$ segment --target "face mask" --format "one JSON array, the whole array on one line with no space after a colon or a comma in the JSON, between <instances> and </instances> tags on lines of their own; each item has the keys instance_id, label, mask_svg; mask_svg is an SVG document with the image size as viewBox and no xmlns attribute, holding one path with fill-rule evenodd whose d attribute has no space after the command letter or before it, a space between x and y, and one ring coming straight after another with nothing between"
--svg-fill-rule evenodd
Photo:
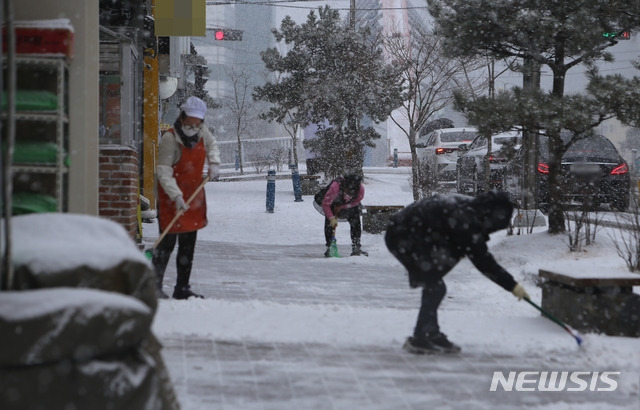
<instances>
[{"instance_id":1,"label":"face mask","mask_svg":"<svg viewBox=\"0 0 640 410\"><path fill-rule=\"evenodd\" d=\"M182 131L187 137L191 137L196 135L199 131L200 129L199 125L198 127L196 127L188 125L182 127Z\"/></svg>"}]
</instances>

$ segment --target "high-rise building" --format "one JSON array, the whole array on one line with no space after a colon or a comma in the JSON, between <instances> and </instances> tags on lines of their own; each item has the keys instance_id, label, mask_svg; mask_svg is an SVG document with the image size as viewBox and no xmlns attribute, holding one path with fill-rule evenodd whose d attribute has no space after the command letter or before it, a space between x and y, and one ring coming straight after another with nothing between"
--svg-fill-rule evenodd
<instances>
[{"instance_id":1,"label":"high-rise building","mask_svg":"<svg viewBox=\"0 0 640 410\"><path fill-rule=\"evenodd\" d=\"M205 57L208 63L209 71L209 78L205 88L213 98L220 98L234 90L228 76L230 71L250 73L256 84L263 81L257 74L262 73L264 66L260 56L260 52L274 45L274 40L270 30L276 25L274 17L274 8L256 1L251 0L247 2L230 4L217 4L213 1L207 1L207 37L193 37L192 42L196 48L197 53ZM227 33L222 37L220 33Z\"/></svg>"},{"instance_id":2,"label":"high-rise building","mask_svg":"<svg viewBox=\"0 0 640 410\"><path fill-rule=\"evenodd\" d=\"M204 88L214 100L222 104L222 108L215 110L212 124L216 131L216 136L221 145L222 164L232 162L237 154L238 133L241 140L248 140L281 138L286 149L290 148L290 138L278 123L270 123L257 119L258 114L265 109L264 104L253 102L252 93L255 86L264 84L267 78L265 69L260 53L276 43L271 31L276 25L274 7L258 1L250 0L242 3L219 3L215 1L207 1L207 37L191 37L196 52L206 59L208 68L207 79ZM268 155L273 148L272 144L257 145L253 141L250 145L261 155ZM247 113L239 114L234 104L243 98ZM243 162L250 161L249 148L245 149L244 145L240 154ZM244 123L239 132L235 116L241 116ZM242 98L235 99L236 95Z\"/></svg>"}]
</instances>

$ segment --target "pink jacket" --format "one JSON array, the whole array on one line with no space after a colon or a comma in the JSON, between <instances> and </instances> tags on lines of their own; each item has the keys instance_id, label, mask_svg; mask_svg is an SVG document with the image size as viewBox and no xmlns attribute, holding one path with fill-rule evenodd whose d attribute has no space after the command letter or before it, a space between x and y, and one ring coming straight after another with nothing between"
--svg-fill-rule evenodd
<instances>
[{"instance_id":1,"label":"pink jacket","mask_svg":"<svg viewBox=\"0 0 640 410\"><path fill-rule=\"evenodd\" d=\"M326 193L322 202L322 208L327 219L330 219L335 216L331 208L333 203L338 199L338 204L341 208L339 209L346 209L358 206L362 201L365 192L363 184L361 184L357 196L353 199L345 193L343 195L342 202L338 198L340 187L340 183L337 181L333 181Z\"/></svg>"}]
</instances>

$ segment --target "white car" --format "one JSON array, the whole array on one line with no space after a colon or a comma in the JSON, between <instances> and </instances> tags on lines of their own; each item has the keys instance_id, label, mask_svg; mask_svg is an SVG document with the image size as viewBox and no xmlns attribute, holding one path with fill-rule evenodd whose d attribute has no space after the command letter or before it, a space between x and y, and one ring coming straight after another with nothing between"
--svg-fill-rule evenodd
<instances>
[{"instance_id":1,"label":"white car","mask_svg":"<svg viewBox=\"0 0 640 410\"><path fill-rule=\"evenodd\" d=\"M468 145L478 136L477 129L472 127L464 128L447 128L435 130L425 135L420 137L416 143L417 154L420 159L420 164L424 172L425 178L432 178L435 182L455 183L457 174L456 166L460 151L459 147L463 144Z\"/></svg>"},{"instance_id":2,"label":"white car","mask_svg":"<svg viewBox=\"0 0 640 410\"><path fill-rule=\"evenodd\" d=\"M470 194L474 196L484 191L484 183L486 175L486 165L488 159L490 168L489 189L502 189L503 175L503 171L507 161L513 157L522 144L522 132L518 130L516 131L509 131L497 134L491 135L491 155L487 156L488 146L488 138L484 136L479 136L468 146L468 150L462 150L458 159L457 168L457 192L463 194Z\"/></svg>"}]
</instances>

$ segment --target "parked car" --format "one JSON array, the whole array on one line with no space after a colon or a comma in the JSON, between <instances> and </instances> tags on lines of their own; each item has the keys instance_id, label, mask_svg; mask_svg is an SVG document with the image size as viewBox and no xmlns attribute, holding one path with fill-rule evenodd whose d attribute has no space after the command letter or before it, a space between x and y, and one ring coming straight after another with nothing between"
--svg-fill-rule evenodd
<instances>
[{"instance_id":1,"label":"parked car","mask_svg":"<svg viewBox=\"0 0 640 410\"><path fill-rule=\"evenodd\" d=\"M456 178L456 166L461 144L469 144L478 136L476 128L446 128L435 130L419 138L416 144L416 149L424 175L432 178L437 182L455 182Z\"/></svg>"},{"instance_id":2,"label":"parked car","mask_svg":"<svg viewBox=\"0 0 640 410\"><path fill-rule=\"evenodd\" d=\"M486 172L488 145L489 140L486 136L480 135L472 141L470 145L460 145L461 153L457 161L457 175L456 180L458 193L476 195L484 190L484 183ZM522 140L522 135L521 131L510 131L497 134L491 136L491 153L488 158L490 169L489 189L502 189L502 183L504 167L509 159L514 156L517 149L521 146Z\"/></svg>"},{"instance_id":3,"label":"parked car","mask_svg":"<svg viewBox=\"0 0 640 410\"><path fill-rule=\"evenodd\" d=\"M623 211L628 208L630 197L630 174L628 165L610 140L601 135L594 135L579 140L570 145L562 158L560 180L563 204L586 204L589 209L594 209L607 202L612 210ZM538 207L543 212L548 211L549 199L549 170L547 162L549 141L548 137L540 135L538 145L539 149L537 169L538 199ZM523 160L524 148L521 147L517 154L505 167L504 183L503 187L515 203L520 204L523 191ZM563 138L567 144L571 136L566 134Z\"/></svg>"}]
</instances>

